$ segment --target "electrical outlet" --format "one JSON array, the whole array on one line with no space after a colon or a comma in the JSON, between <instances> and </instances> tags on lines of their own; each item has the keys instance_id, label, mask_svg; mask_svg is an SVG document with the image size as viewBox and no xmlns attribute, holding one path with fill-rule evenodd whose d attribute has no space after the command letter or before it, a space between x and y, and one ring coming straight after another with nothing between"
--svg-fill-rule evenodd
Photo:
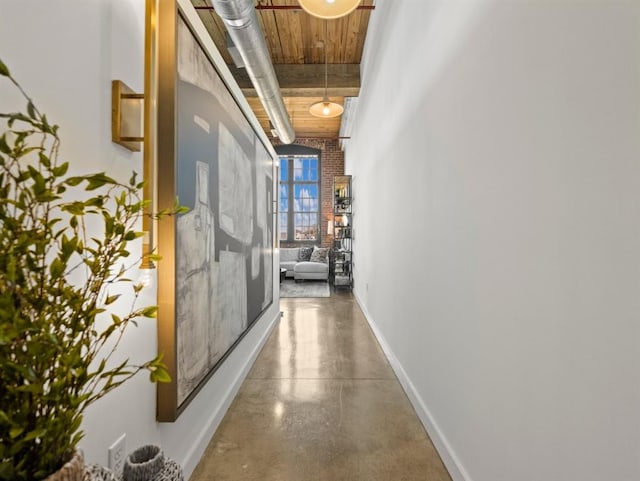
<instances>
[{"instance_id":1,"label":"electrical outlet","mask_svg":"<svg viewBox=\"0 0 640 481\"><path fill-rule=\"evenodd\" d=\"M122 473L124 463L126 454L126 434L124 434L114 442L108 449L108 468L118 475Z\"/></svg>"}]
</instances>

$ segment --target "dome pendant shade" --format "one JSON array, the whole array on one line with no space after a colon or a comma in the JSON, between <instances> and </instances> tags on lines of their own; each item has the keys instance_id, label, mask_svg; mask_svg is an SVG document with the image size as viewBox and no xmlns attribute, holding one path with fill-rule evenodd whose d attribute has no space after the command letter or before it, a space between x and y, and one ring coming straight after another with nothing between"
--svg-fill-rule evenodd
<instances>
[{"instance_id":1,"label":"dome pendant shade","mask_svg":"<svg viewBox=\"0 0 640 481\"><path fill-rule=\"evenodd\" d=\"M330 101L327 97L321 101L312 104L309 110L310 114L317 117L326 118L331 118L339 116L343 113L344 109L341 105Z\"/></svg>"},{"instance_id":2,"label":"dome pendant shade","mask_svg":"<svg viewBox=\"0 0 640 481\"><path fill-rule=\"evenodd\" d=\"M313 16L324 19L334 19L339 18L348 14L355 10L358 6L361 0L298 0L301 7L308 13Z\"/></svg>"}]
</instances>

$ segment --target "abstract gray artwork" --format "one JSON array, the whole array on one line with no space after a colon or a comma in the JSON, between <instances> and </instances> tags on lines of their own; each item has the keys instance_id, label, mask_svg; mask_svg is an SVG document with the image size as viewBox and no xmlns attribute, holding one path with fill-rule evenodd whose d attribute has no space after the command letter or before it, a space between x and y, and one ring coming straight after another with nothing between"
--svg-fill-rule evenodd
<instances>
[{"instance_id":1,"label":"abstract gray artwork","mask_svg":"<svg viewBox=\"0 0 640 481\"><path fill-rule=\"evenodd\" d=\"M247 246L251 244L253 233L253 192L251 188L251 165L248 158L237 141L224 125L220 123L219 128L218 154L219 164L219 186L220 198L219 207L220 225L227 233Z\"/></svg>"},{"instance_id":2,"label":"abstract gray artwork","mask_svg":"<svg viewBox=\"0 0 640 481\"><path fill-rule=\"evenodd\" d=\"M176 235L177 245L181 246L176 253L176 293L179 300L176 304L178 331L186 334L178 337L178 359L182 360L178 365L178 375L182 382L178 383L178 400L184 400L188 394L203 378L207 371L209 351L210 328L214 320L210 318L215 301L215 270L212 261L214 253L214 234L213 227L214 217L209 205L209 166L205 162L196 161L197 178L194 186L196 203L190 212L177 218Z\"/></svg>"},{"instance_id":3,"label":"abstract gray artwork","mask_svg":"<svg viewBox=\"0 0 640 481\"><path fill-rule=\"evenodd\" d=\"M177 36L177 130L176 193L180 204L189 207L189 213L177 216L175 223L175 263L176 387L178 408L191 400L204 381L210 376L247 331L273 302L273 214L271 205L273 197L273 159L236 102L185 21L179 16Z\"/></svg>"}]
</instances>

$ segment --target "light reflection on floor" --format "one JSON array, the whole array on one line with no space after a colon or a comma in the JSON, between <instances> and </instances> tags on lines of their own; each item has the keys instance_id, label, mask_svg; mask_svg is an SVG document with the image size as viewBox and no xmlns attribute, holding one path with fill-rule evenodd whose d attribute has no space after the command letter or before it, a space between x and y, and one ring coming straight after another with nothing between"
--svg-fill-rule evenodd
<instances>
[{"instance_id":1,"label":"light reflection on floor","mask_svg":"<svg viewBox=\"0 0 640 481\"><path fill-rule=\"evenodd\" d=\"M190 481L386 481L402 479L408 481L451 481L449 476L385 358L361 312L351 294L328 298L308 299L281 299L282 319L269 338L193 475Z\"/></svg>"}]
</instances>

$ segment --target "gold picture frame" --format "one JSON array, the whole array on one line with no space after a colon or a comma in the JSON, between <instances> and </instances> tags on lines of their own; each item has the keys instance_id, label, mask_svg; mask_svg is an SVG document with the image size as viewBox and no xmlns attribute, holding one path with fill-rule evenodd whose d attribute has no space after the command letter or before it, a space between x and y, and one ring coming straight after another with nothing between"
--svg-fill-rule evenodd
<instances>
[{"instance_id":1,"label":"gold picture frame","mask_svg":"<svg viewBox=\"0 0 640 481\"><path fill-rule=\"evenodd\" d=\"M148 101L149 168L155 181L149 195L153 197L155 211L172 210L177 202L189 208L189 213L164 217L148 229L155 234L149 238L162 259L158 263L158 348L162 353L173 382L157 386L157 420L163 422L175 421L228 356L274 301L274 254L275 218L273 212L276 154L192 5L188 0L147 0L147 74L145 82L145 97Z\"/></svg>"}]
</instances>

